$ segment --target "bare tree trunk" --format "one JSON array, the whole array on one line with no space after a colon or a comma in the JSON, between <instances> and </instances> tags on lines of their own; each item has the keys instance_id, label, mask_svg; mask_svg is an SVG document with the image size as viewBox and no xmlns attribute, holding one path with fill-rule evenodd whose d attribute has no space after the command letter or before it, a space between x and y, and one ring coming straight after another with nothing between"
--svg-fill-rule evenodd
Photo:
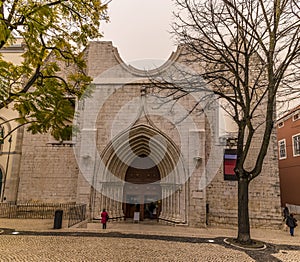
<instances>
[{"instance_id":1,"label":"bare tree trunk","mask_svg":"<svg viewBox=\"0 0 300 262\"><path fill-rule=\"evenodd\" d=\"M249 218L248 201L248 197L249 183L248 179L244 178L241 176L238 182L238 239L237 237L238 242L245 244L251 242L250 233L250 223Z\"/></svg>"}]
</instances>

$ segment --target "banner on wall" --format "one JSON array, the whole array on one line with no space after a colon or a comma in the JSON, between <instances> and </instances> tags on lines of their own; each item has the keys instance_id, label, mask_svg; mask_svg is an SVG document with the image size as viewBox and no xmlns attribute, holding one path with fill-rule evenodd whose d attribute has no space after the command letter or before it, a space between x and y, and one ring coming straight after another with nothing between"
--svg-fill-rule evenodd
<instances>
[{"instance_id":1,"label":"banner on wall","mask_svg":"<svg viewBox=\"0 0 300 262\"><path fill-rule=\"evenodd\" d=\"M234 171L237 159L237 150L235 149L225 149L224 152L224 169L223 167L224 173L224 180L229 180L233 181L237 180L237 177Z\"/></svg>"}]
</instances>

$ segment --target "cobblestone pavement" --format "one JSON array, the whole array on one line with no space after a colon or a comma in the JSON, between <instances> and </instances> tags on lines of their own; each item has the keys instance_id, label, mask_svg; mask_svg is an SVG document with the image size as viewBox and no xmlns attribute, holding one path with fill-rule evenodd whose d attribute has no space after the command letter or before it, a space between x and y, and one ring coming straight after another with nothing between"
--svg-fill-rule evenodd
<instances>
[{"instance_id":1,"label":"cobblestone pavement","mask_svg":"<svg viewBox=\"0 0 300 262\"><path fill-rule=\"evenodd\" d=\"M245 250L229 245L224 242L225 237L234 237L237 233L236 229L206 228L197 228L166 226L155 224L141 224L109 222L107 230L102 230L99 223L90 223L84 228L71 228L53 229L53 222L48 220L14 220L0 219L0 252L0 261L102 261L205 261L231 261L244 262L251 261L274 261L295 262L300 261L300 233L291 238L285 230L252 230L252 238L266 242L265 250Z\"/></svg>"}]
</instances>

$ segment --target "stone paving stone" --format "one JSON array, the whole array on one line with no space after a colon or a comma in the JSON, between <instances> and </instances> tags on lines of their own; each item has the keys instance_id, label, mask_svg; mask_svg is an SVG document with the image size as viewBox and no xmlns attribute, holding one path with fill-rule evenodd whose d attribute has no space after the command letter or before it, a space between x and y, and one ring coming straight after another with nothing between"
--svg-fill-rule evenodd
<instances>
[{"instance_id":1,"label":"stone paving stone","mask_svg":"<svg viewBox=\"0 0 300 262\"><path fill-rule=\"evenodd\" d=\"M170 226L164 226L156 223L152 224L119 223L110 221L107 230L101 230L101 223L89 223L83 228L64 228L57 230L53 230L53 220L38 220L4 219L0 218L0 229L4 229L0 234L0 261L19 261L23 262L40 261L88 261L143 261L148 262L155 261L212 261L221 262L226 261L235 262L260 261L264 262L271 261L296 262L300 261L300 232L296 230L296 237L289 236L288 232L281 230L251 229L251 238L267 242L267 248L261 251L243 250L223 243L225 237L236 237L237 228L198 228ZM214 243L208 243L208 240L214 240ZM20 234L12 234L18 230Z\"/></svg>"},{"instance_id":2,"label":"stone paving stone","mask_svg":"<svg viewBox=\"0 0 300 262\"><path fill-rule=\"evenodd\" d=\"M281 261L288 262L295 262L300 261L300 258L299 251L292 251L280 250L279 253L272 255L277 258Z\"/></svg>"},{"instance_id":3,"label":"stone paving stone","mask_svg":"<svg viewBox=\"0 0 300 262\"><path fill-rule=\"evenodd\" d=\"M6 235L0 237L1 261L82 261L129 261L212 261L217 262L232 261L247 262L255 261L243 252L226 248L222 246L213 244L172 242L156 240L145 240L131 239L80 237L30 236Z\"/></svg>"}]
</instances>

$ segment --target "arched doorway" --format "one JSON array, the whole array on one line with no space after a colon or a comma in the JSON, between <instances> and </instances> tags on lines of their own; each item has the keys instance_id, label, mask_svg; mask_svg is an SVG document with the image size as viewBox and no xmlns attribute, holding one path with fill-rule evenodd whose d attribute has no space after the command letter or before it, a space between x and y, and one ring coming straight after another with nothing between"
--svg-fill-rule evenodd
<instances>
[{"instance_id":1,"label":"arched doorway","mask_svg":"<svg viewBox=\"0 0 300 262\"><path fill-rule=\"evenodd\" d=\"M146 218L147 214L146 209L151 199L157 200L158 208L158 215L159 220L180 223L186 223L187 219L188 190L187 173L184 167L183 158L176 144L166 135L153 127L143 124L139 124L121 133L112 140L101 153L101 162L105 164L98 166L96 176L93 182L94 186L98 191L92 191L96 193L91 200L93 206L92 213L98 215L100 209L104 207L108 210L112 218L121 219L134 217L134 210L139 206L132 207L139 204L140 212L140 219ZM144 169L148 161L152 163L151 168ZM157 137L162 137L165 143L164 146ZM151 149L148 143L151 141ZM140 161L141 164L135 164ZM157 174L152 176L149 174Z\"/></svg>"},{"instance_id":2,"label":"arched doorway","mask_svg":"<svg viewBox=\"0 0 300 262\"><path fill-rule=\"evenodd\" d=\"M162 192L159 180L161 179L159 169L151 159L145 155L141 155L134 160L128 168L125 176L124 197L124 201L123 210L125 215L125 219L134 217L134 212L139 212L139 216L140 220L149 219L154 219L158 218L161 208L161 196Z\"/></svg>"}]
</instances>

